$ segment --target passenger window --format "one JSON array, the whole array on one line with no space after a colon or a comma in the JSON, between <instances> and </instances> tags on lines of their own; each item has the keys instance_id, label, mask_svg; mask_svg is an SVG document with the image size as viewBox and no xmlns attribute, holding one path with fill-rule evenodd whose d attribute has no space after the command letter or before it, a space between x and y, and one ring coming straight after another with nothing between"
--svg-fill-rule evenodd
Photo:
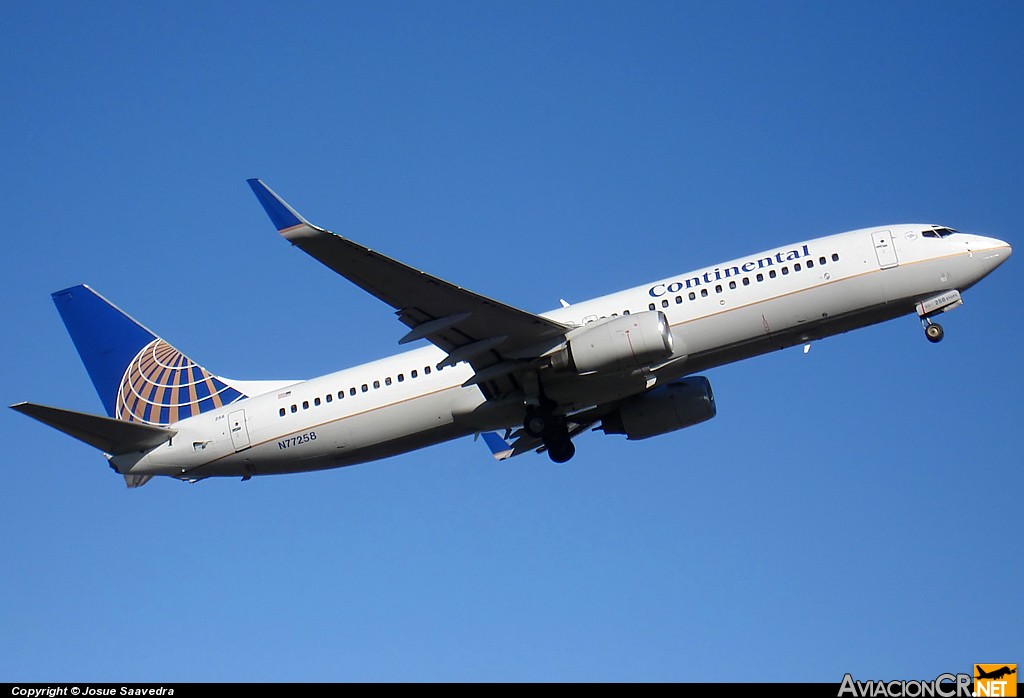
<instances>
[{"instance_id":1,"label":"passenger window","mask_svg":"<svg viewBox=\"0 0 1024 698\"><path fill-rule=\"evenodd\" d=\"M716 285L715 290L716 293L722 293L723 289L723 287L719 284L720 285Z\"/></svg>"},{"instance_id":2,"label":"passenger window","mask_svg":"<svg viewBox=\"0 0 1024 698\"><path fill-rule=\"evenodd\" d=\"M819 263L820 265L824 265L828 262L827 261L825 257L820 257L819 259Z\"/></svg>"},{"instance_id":3,"label":"passenger window","mask_svg":"<svg viewBox=\"0 0 1024 698\"><path fill-rule=\"evenodd\" d=\"M296 413L297 411L297 406L298 405L295 404L291 405L290 409L292 413Z\"/></svg>"},{"instance_id":4,"label":"passenger window","mask_svg":"<svg viewBox=\"0 0 1024 698\"><path fill-rule=\"evenodd\" d=\"M756 277L756 278L758 282L762 282L764 281L764 277L762 273L758 273Z\"/></svg>"},{"instance_id":5,"label":"passenger window","mask_svg":"<svg viewBox=\"0 0 1024 698\"><path fill-rule=\"evenodd\" d=\"M789 274L789 270L788 267L783 266L781 270L782 275L787 275Z\"/></svg>"},{"instance_id":6,"label":"passenger window","mask_svg":"<svg viewBox=\"0 0 1024 698\"><path fill-rule=\"evenodd\" d=\"M325 399L327 403L331 403L333 401L333 397L332 394L328 393L325 398Z\"/></svg>"},{"instance_id":7,"label":"passenger window","mask_svg":"<svg viewBox=\"0 0 1024 698\"><path fill-rule=\"evenodd\" d=\"M337 394L337 396L339 400L344 398L345 394L344 390L339 390Z\"/></svg>"},{"instance_id":8,"label":"passenger window","mask_svg":"<svg viewBox=\"0 0 1024 698\"><path fill-rule=\"evenodd\" d=\"M681 296L676 296L675 299L676 304L681 304L683 301Z\"/></svg>"},{"instance_id":9,"label":"passenger window","mask_svg":"<svg viewBox=\"0 0 1024 698\"><path fill-rule=\"evenodd\" d=\"M831 255L832 261L836 262L839 261L839 256L836 252Z\"/></svg>"},{"instance_id":10,"label":"passenger window","mask_svg":"<svg viewBox=\"0 0 1024 698\"><path fill-rule=\"evenodd\" d=\"M404 374L400 373L397 376L397 381L400 382L404 382Z\"/></svg>"},{"instance_id":11,"label":"passenger window","mask_svg":"<svg viewBox=\"0 0 1024 698\"><path fill-rule=\"evenodd\" d=\"M730 289L736 289L737 287L737 285L735 281L730 281L729 286Z\"/></svg>"},{"instance_id":12,"label":"passenger window","mask_svg":"<svg viewBox=\"0 0 1024 698\"><path fill-rule=\"evenodd\" d=\"M667 299L663 299L661 304L663 308L668 308L669 306L669 302Z\"/></svg>"},{"instance_id":13,"label":"passenger window","mask_svg":"<svg viewBox=\"0 0 1024 698\"><path fill-rule=\"evenodd\" d=\"M743 277L742 282L743 286L748 286L750 285L750 281L749 277Z\"/></svg>"},{"instance_id":14,"label":"passenger window","mask_svg":"<svg viewBox=\"0 0 1024 698\"><path fill-rule=\"evenodd\" d=\"M385 385L389 386L392 385L392 378L390 377L386 377L385 380Z\"/></svg>"},{"instance_id":15,"label":"passenger window","mask_svg":"<svg viewBox=\"0 0 1024 698\"><path fill-rule=\"evenodd\" d=\"M693 301L696 297L695 292L691 291L688 295L689 300Z\"/></svg>"},{"instance_id":16,"label":"passenger window","mask_svg":"<svg viewBox=\"0 0 1024 698\"><path fill-rule=\"evenodd\" d=\"M655 305L654 303L650 303L649 306L648 306L651 311L655 310Z\"/></svg>"},{"instance_id":17,"label":"passenger window","mask_svg":"<svg viewBox=\"0 0 1024 698\"><path fill-rule=\"evenodd\" d=\"M623 315L629 315L630 313L630 311L628 309L623 311Z\"/></svg>"},{"instance_id":18,"label":"passenger window","mask_svg":"<svg viewBox=\"0 0 1024 698\"><path fill-rule=\"evenodd\" d=\"M814 261L812 260L807 260L806 263L808 269L809 269L813 268L814 264Z\"/></svg>"},{"instance_id":19,"label":"passenger window","mask_svg":"<svg viewBox=\"0 0 1024 698\"><path fill-rule=\"evenodd\" d=\"M351 396L355 396L357 391L355 387L351 387L349 390L350 397Z\"/></svg>"},{"instance_id":20,"label":"passenger window","mask_svg":"<svg viewBox=\"0 0 1024 698\"><path fill-rule=\"evenodd\" d=\"M424 369L424 375L428 375L431 373L431 369L429 366L425 366Z\"/></svg>"},{"instance_id":21,"label":"passenger window","mask_svg":"<svg viewBox=\"0 0 1024 698\"><path fill-rule=\"evenodd\" d=\"M706 288L702 288L704 289L701 289L701 297L706 297L710 294L708 294L708 290Z\"/></svg>"},{"instance_id":22,"label":"passenger window","mask_svg":"<svg viewBox=\"0 0 1024 698\"><path fill-rule=\"evenodd\" d=\"M362 384L361 387L361 392L365 393L368 392L368 385L366 384Z\"/></svg>"},{"instance_id":23,"label":"passenger window","mask_svg":"<svg viewBox=\"0 0 1024 698\"><path fill-rule=\"evenodd\" d=\"M309 403L308 401L304 401L303 400L302 405L303 410L309 409Z\"/></svg>"},{"instance_id":24,"label":"passenger window","mask_svg":"<svg viewBox=\"0 0 1024 698\"><path fill-rule=\"evenodd\" d=\"M286 411L283 407L279 409L279 416L283 417L284 416L286 415Z\"/></svg>"},{"instance_id":25,"label":"passenger window","mask_svg":"<svg viewBox=\"0 0 1024 698\"><path fill-rule=\"evenodd\" d=\"M415 378L418 377L418 373L415 369L411 371L411 378Z\"/></svg>"},{"instance_id":26,"label":"passenger window","mask_svg":"<svg viewBox=\"0 0 1024 698\"><path fill-rule=\"evenodd\" d=\"M801 264L799 263L795 263L794 266L794 271L798 272L801 271Z\"/></svg>"},{"instance_id":27,"label":"passenger window","mask_svg":"<svg viewBox=\"0 0 1024 698\"><path fill-rule=\"evenodd\" d=\"M777 274L775 270L770 270L769 274L769 278L771 278L773 279L777 277Z\"/></svg>"},{"instance_id":28,"label":"passenger window","mask_svg":"<svg viewBox=\"0 0 1024 698\"><path fill-rule=\"evenodd\" d=\"M320 406L321 404L321 399L318 397L314 399L314 406Z\"/></svg>"}]
</instances>

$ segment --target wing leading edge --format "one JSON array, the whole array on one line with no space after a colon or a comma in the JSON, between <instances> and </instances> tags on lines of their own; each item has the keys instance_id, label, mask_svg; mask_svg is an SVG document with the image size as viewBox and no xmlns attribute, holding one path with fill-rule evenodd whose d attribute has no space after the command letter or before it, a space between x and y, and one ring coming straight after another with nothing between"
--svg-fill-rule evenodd
<instances>
[{"instance_id":1,"label":"wing leading edge","mask_svg":"<svg viewBox=\"0 0 1024 698\"><path fill-rule=\"evenodd\" d=\"M439 365L453 365L461 361L469 363L477 374L471 382L480 382L512 372L521 361L533 359L559 343L571 327L518 309L447 282L309 223L259 179L249 179L249 184L280 234L315 259L394 308L400 321L411 329L399 343L426 339L449 354Z\"/></svg>"}]
</instances>

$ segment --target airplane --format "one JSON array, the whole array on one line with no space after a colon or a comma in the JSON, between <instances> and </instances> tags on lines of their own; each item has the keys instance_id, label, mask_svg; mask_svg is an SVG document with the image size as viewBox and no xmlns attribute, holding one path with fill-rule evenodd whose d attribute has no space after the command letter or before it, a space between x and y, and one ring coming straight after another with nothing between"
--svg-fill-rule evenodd
<instances>
[{"instance_id":1,"label":"airplane","mask_svg":"<svg viewBox=\"0 0 1024 698\"><path fill-rule=\"evenodd\" d=\"M977 672L976 679L991 679L998 680L1008 675L1016 673L1016 668L1005 665L998 669L988 672L981 669L979 665L976 665Z\"/></svg>"},{"instance_id":2,"label":"airplane","mask_svg":"<svg viewBox=\"0 0 1024 698\"><path fill-rule=\"evenodd\" d=\"M555 463L566 463L576 453L573 439L589 429L639 440L686 428L713 418L718 412L709 380L698 374L722 365L916 313L930 342L939 342L945 333L934 318L963 304L963 293L1011 257L1009 243L937 225L903 224L867 228L799 242L689 272L539 314L527 312L444 281L308 222L258 178L247 182L282 238L390 306L408 330L398 344L426 340L426 346L305 381L240 381L213 375L84 284L51 294L105 408L107 417L25 402L10 407L101 450L129 487L139 487L158 474L193 483L211 477L241 477L323 470L386 458L460 437L478 434L498 461L529 452L545 452Z\"/></svg>"}]
</instances>

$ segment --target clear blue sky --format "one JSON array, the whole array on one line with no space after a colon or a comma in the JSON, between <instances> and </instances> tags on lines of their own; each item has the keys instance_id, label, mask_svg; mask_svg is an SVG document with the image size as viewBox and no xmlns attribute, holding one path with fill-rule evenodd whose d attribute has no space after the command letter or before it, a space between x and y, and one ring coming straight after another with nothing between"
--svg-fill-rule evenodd
<instances>
[{"instance_id":1,"label":"clear blue sky","mask_svg":"<svg viewBox=\"0 0 1024 698\"><path fill-rule=\"evenodd\" d=\"M8 2L0 25L4 345L0 395L98 413L102 407L48 297L54 290L85 281L216 373L237 378L306 378L393 353L404 330L385 306L279 240L244 180L261 176L313 221L440 276L527 310L538 311L802 239L888 222L935 222L1021 244L1024 161L1024 5L1018 2L509 2L255 2ZM1013 258L944 318L946 341L930 346L912 317L711 372L720 414L707 424L643 442L587 433L566 466L532 454L497 465L482 444L465 439L386 461L316 474L184 484L162 479L130 492L95 451L7 409L0 414L5 454L0 503L0 680L460 680L756 681L927 678L982 662L1024 662L1024 546L1021 532L1022 260Z\"/></svg>"}]
</instances>

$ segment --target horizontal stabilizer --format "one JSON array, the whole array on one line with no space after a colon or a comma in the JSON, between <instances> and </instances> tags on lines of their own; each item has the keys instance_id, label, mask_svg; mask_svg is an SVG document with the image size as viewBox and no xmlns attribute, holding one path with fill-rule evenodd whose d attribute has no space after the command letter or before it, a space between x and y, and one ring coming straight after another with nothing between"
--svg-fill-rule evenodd
<instances>
[{"instance_id":1,"label":"horizontal stabilizer","mask_svg":"<svg viewBox=\"0 0 1024 698\"><path fill-rule=\"evenodd\" d=\"M10 405L15 410L69 435L108 454L116 455L153 448L170 440L178 432L173 429L120 420L26 402Z\"/></svg>"}]
</instances>

